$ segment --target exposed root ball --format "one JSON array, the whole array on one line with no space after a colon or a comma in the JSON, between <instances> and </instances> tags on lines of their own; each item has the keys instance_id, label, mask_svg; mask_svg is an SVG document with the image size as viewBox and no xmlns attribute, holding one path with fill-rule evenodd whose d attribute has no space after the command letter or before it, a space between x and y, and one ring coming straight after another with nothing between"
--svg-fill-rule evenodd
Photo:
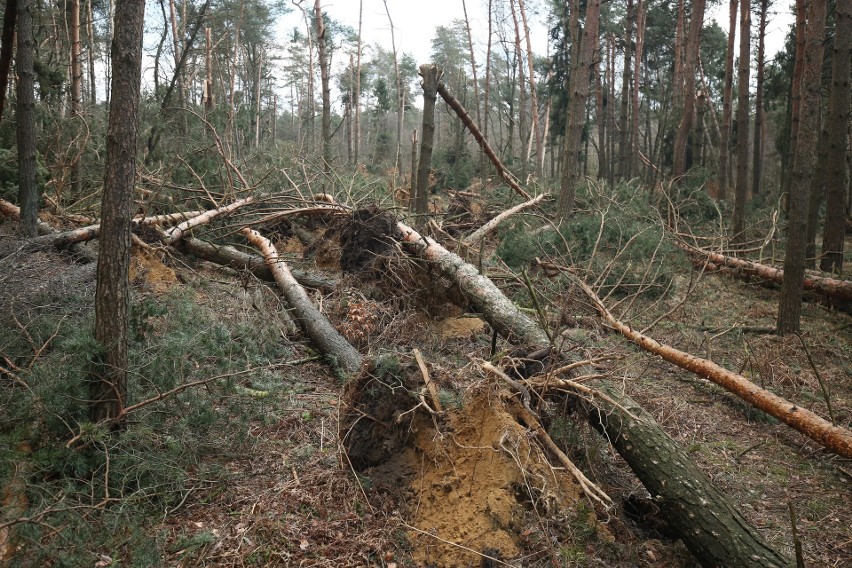
<instances>
[{"instance_id":1,"label":"exposed root ball","mask_svg":"<svg viewBox=\"0 0 852 568\"><path fill-rule=\"evenodd\" d=\"M347 272L355 272L360 270L373 259L391 248L394 236L398 234L396 220L390 213L381 210L374 205L354 212L349 222L340 234L341 254L341 268Z\"/></svg>"}]
</instances>

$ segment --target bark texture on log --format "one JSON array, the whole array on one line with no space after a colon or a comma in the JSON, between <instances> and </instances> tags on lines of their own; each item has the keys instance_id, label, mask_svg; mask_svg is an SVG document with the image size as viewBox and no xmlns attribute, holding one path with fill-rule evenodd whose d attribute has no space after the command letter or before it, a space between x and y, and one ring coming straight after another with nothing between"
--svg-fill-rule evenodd
<instances>
[{"instance_id":1,"label":"bark texture on log","mask_svg":"<svg viewBox=\"0 0 852 568\"><path fill-rule=\"evenodd\" d=\"M716 265L738 270L746 274L770 280L779 284L783 282L784 271L773 267L690 247L684 247L691 257L700 259L695 264L703 263L705 259ZM803 286L805 290L810 290L825 296L845 301L852 301L852 281L822 277L805 274Z\"/></svg>"},{"instance_id":2,"label":"bark texture on log","mask_svg":"<svg viewBox=\"0 0 852 568\"><path fill-rule=\"evenodd\" d=\"M85 263L91 263L97 261L98 254L90 248L82 244L70 244L69 249L74 255ZM20 207L0 198L0 214L11 219L20 219ZM45 236L57 234L58 230L54 228L49 224L38 219L36 224L39 235Z\"/></svg>"},{"instance_id":3,"label":"bark texture on log","mask_svg":"<svg viewBox=\"0 0 852 568\"><path fill-rule=\"evenodd\" d=\"M248 270L260 279L272 282L276 281L273 274L262 257L243 252L233 247L226 245L219 245L198 239L185 237L176 244L176 248L180 251L197 257L206 261L240 270ZM292 274L299 284L307 287L329 292L333 291L336 286L336 282L323 279L296 269L291 269Z\"/></svg>"},{"instance_id":4,"label":"bark texture on log","mask_svg":"<svg viewBox=\"0 0 852 568\"><path fill-rule=\"evenodd\" d=\"M352 375L360 369L362 362L362 357L346 339L336 331L324 315L312 304L305 291L298 283L285 263L279 258L277 250L272 243L256 231L245 228L240 232L263 253L265 261L292 310L294 318L306 334L324 354L334 357L342 369Z\"/></svg>"},{"instance_id":5,"label":"bark texture on log","mask_svg":"<svg viewBox=\"0 0 852 568\"><path fill-rule=\"evenodd\" d=\"M453 110L464 124L496 169L501 178L517 193L526 200L530 200L530 195L520 186L515 177L507 170L488 143L484 136L460 102L452 95L444 84L439 81L437 85L437 92Z\"/></svg>"},{"instance_id":6,"label":"bark texture on log","mask_svg":"<svg viewBox=\"0 0 852 568\"><path fill-rule=\"evenodd\" d=\"M189 231L195 227L209 222L218 216L232 212L237 209L252 202L253 198L250 196L234 202L226 206L211 210L187 220L166 232L165 244L171 245L180 240Z\"/></svg>"},{"instance_id":7,"label":"bark texture on log","mask_svg":"<svg viewBox=\"0 0 852 568\"><path fill-rule=\"evenodd\" d=\"M583 282L578 280L579 285L607 324L644 350L659 356L665 360L705 378L733 393L755 407L774 417L816 441L832 452L847 458L852 458L852 432L834 425L809 410L799 407L787 400L756 385L742 376L726 369L711 361L703 359L661 343L631 328L626 324L616 319L606 308L591 288Z\"/></svg>"},{"instance_id":8,"label":"bark texture on log","mask_svg":"<svg viewBox=\"0 0 852 568\"><path fill-rule=\"evenodd\" d=\"M593 427L602 431L639 478L663 512L669 526L679 533L687 547L705 567L732 567L761 568L790 566L790 561L767 544L719 488L714 485L675 440L668 436L654 419L635 402L608 384L604 383L595 386L609 398L618 402L618 407L602 397L596 397L589 417Z\"/></svg>"},{"instance_id":9,"label":"bark texture on log","mask_svg":"<svg viewBox=\"0 0 852 568\"><path fill-rule=\"evenodd\" d=\"M517 306L502 293L491 280L480 274L476 268L457 255L449 251L432 239L421 235L417 231L399 221L398 227L403 236L403 241L414 245L417 255L435 264L444 275L458 285L463 294L469 299L474 307L499 334L511 342L533 346L545 346L550 343L547 335L538 324L520 311Z\"/></svg>"}]
</instances>

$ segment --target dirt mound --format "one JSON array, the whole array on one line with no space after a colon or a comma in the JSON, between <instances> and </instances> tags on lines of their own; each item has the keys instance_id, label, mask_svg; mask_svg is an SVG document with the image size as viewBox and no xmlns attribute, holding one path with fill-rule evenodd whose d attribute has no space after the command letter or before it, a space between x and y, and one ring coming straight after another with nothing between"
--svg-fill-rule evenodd
<instances>
[{"instance_id":1,"label":"dirt mound","mask_svg":"<svg viewBox=\"0 0 852 568\"><path fill-rule=\"evenodd\" d=\"M130 270L130 280L136 288L157 294L167 293L171 288L179 282L175 272L152 253L134 246L131 257Z\"/></svg>"},{"instance_id":2,"label":"dirt mound","mask_svg":"<svg viewBox=\"0 0 852 568\"><path fill-rule=\"evenodd\" d=\"M554 522L578 526L583 534L610 541L611 537L592 515L578 515L578 511L587 510L578 486L565 472L551 466L546 456L516 415L515 401L490 388L478 387L470 391L461 405L434 419L421 408L411 411L418 403L412 394L419 390L413 377L395 380L364 379L350 398L350 425L345 443L353 462L378 489L399 494L402 512L409 527L408 537L414 549L412 555L418 565L445 567L490 565L495 560L547 558L551 545L540 541L542 524Z\"/></svg>"}]
</instances>

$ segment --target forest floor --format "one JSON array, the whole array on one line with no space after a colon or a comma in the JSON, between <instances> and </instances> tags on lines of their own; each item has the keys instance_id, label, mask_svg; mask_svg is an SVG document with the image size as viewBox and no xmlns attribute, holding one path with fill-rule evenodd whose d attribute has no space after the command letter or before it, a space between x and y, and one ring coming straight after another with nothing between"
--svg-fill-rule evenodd
<instances>
[{"instance_id":1,"label":"forest floor","mask_svg":"<svg viewBox=\"0 0 852 568\"><path fill-rule=\"evenodd\" d=\"M493 359L492 330L443 279L422 274L422 265L396 257L352 275L340 272L339 226L314 225L318 251L283 233L275 240L292 265L338 282L331 293L310 292L313 299L338 330L372 361L358 379L344 383L295 330L275 289L241 273L178 254L135 249L132 278L135 305L148 306L134 322L147 340L181 332L172 322L179 310L205 314L207 325L242 330L223 337L209 350L152 354L176 358L175 373L204 366L226 346L236 360L253 350L252 342L269 342L278 358L212 392L208 384L158 412L199 414L198 403L223 419L179 451L197 454L175 496L134 516L134 528L48 545L70 520L43 515L37 521L57 529L57 533L20 531L15 546L0 549L0 565L65 565L53 551L72 546L94 566L152 565L175 566L696 566L696 561L674 534L630 468L565 399L546 402L549 434L582 470L614 500L611 510L587 501L572 478L551 461L512 413L520 401L503 383L485 375L477 361ZM643 352L601 324L579 292L570 290L556 300L562 323L572 329L565 347L582 359L596 360L596 372L619 382L677 440L771 545L793 557L791 505L807 566L852 567L852 464L709 382ZM647 333L660 341L714 361L801 406L828 416L821 382L828 386L837 424L852 424L852 317L810 298L805 303L800 337L773 335L778 289L717 274L676 274L668 296L655 309L670 313ZM20 357L14 358L8 333L30 334L31 368L63 345L56 336L65 318L79 326L91 321L95 275L93 265L74 264L66 254L50 251L21 254L14 222L0 224L3 269L0 325L12 325L0 345L6 363L0 403L11 403L11 376L29 380ZM56 473L30 476L31 488L3 490L4 514L63 502L60 489L43 489L57 478ZM371 380L397 382L403 395L390 406L352 416ZM412 350L422 354L445 411L437 417L425 412L415 395L424 378ZM36 326L39 311L66 300L75 303L74 313L56 309L54 337ZM33 471L27 449L5 450L3 471ZM384 439L358 440L360 422L393 423L394 434ZM109 526L95 497L78 515L103 530ZM521 294L523 288L504 266L489 265L491 278ZM95 492L94 477L105 475L101 466L80 475L80 485ZM345 448L370 444L368 459L352 460ZM133 494L125 501L113 498L105 508L133 508ZM177 415L143 431L156 437ZM4 442L13 445L8 421L3 421ZM636 297L633 313L641 313L647 299ZM499 339L496 352L511 349ZM547 276L530 272L536 284Z\"/></svg>"}]
</instances>

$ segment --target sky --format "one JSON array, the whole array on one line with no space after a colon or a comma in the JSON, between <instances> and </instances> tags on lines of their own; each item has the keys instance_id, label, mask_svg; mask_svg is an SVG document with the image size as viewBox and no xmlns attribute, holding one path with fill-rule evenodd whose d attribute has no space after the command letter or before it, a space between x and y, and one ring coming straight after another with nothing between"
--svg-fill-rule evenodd
<instances>
[{"instance_id":1,"label":"sky","mask_svg":"<svg viewBox=\"0 0 852 568\"><path fill-rule=\"evenodd\" d=\"M393 23L398 52L412 54L418 64L430 62L431 42L436 27L449 24L453 19L464 19L463 0L387 0L387 8ZM362 36L366 44L377 43L391 51L391 29L383 0L363 0L363 23ZM767 30L767 59L771 59L783 46L787 31L794 18L792 11L792 0L775 0L776 6L771 9ZM488 24L487 15L487 0L465 0L475 46L480 46L476 53L477 61L483 61ZM547 50L546 12L537 8L545 3L535 0L527 0L525 3L534 53L544 55ZM322 6L332 19L350 26L357 31L359 15L359 0L323 0ZM709 24L714 18L723 30L728 31L728 2L720 1L709 7L705 20ZM300 11L294 10L280 20L279 27L282 34L295 26L303 28ZM313 9L313 3L308 0L302 0L302 5L307 9ZM753 25L756 25L756 13L753 17Z\"/></svg>"}]
</instances>

